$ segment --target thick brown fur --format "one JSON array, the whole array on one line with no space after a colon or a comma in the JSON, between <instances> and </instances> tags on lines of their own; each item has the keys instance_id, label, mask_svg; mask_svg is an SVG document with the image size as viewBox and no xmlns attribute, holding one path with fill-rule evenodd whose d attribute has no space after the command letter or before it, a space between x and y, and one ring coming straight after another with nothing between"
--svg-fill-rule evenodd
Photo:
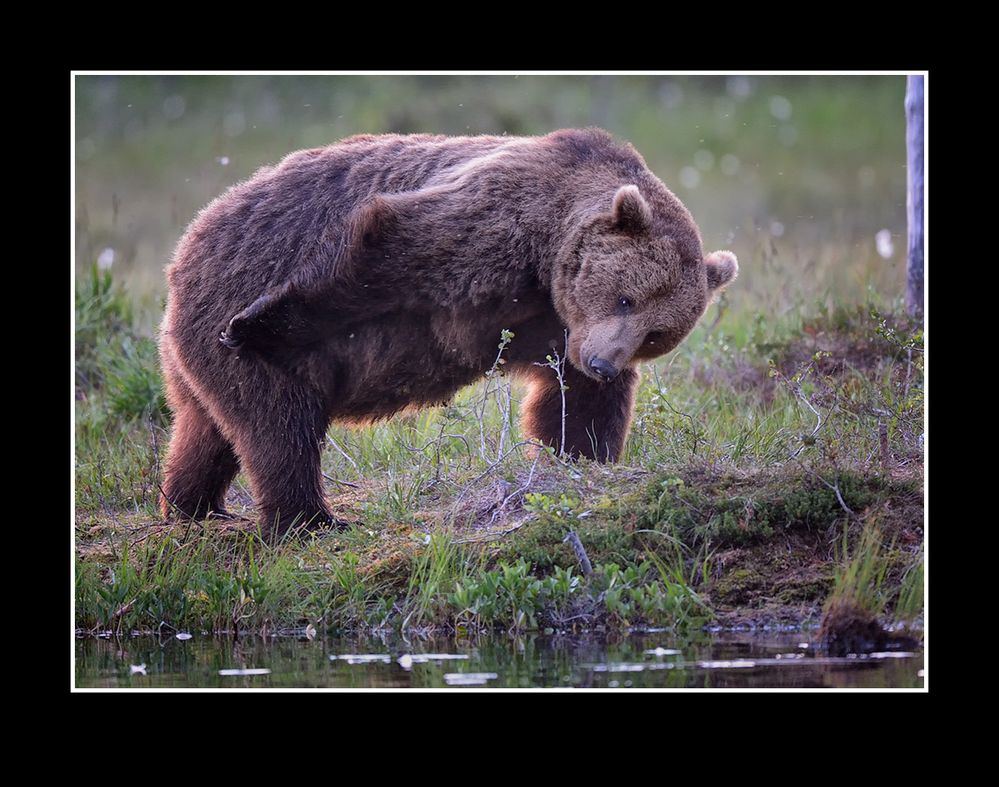
<instances>
[{"instance_id":1,"label":"thick brown fur","mask_svg":"<svg viewBox=\"0 0 999 787\"><path fill-rule=\"evenodd\" d=\"M406 407L438 404L491 368L502 329L514 331L504 367L530 381L523 417L526 434L561 449L562 397L555 373L537 365L568 342L565 401L566 452L610 462L620 457L630 424L638 376L635 363L673 350L702 315L713 292L733 280L738 265L729 251L705 256L696 224L679 200L649 171L639 153L599 129L559 131L542 137L357 136L325 148L296 152L227 191L204 209L184 233L168 271L169 296L160 338L163 369L175 420L166 468L162 507L193 518L222 512L225 491L240 467L248 474L267 532L282 532L294 523L331 522L324 494L319 455L332 420L363 422L389 416Z\"/></svg>"}]
</instances>

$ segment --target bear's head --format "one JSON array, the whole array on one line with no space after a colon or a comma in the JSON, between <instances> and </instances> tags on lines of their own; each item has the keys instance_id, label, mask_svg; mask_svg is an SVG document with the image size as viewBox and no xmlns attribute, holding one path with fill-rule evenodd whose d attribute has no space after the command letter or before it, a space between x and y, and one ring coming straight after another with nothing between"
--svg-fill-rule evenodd
<instances>
[{"instance_id":1,"label":"bear's head","mask_svg":"<svg viewBox=\"0 0 999 787\"><path fill-rule=\"evenodd\" d=\"M658 357L675 348L692 330L714 296L738 275L737 257L729 251L717 251L704 256L699 233L687 209L665 188L651 190L647 200L637 185L624 185L606 196L606 208L580 222L571 253L560 268L553 283L553 299L558 313L569 329L568 357L571 363L593 379L609 381L636 361Z\"/></svg>"}]
</instances>

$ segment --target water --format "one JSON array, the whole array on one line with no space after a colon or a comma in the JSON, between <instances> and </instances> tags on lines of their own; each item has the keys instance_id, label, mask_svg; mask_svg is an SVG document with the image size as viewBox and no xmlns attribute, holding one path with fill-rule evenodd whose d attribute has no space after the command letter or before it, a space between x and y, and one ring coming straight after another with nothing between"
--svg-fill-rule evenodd
<instances>
[{"instance_id":1,"label":"water","mask_svg":"<svg viewBox=\"0 0 999 787\"><path fill-rule=\"evenodd\" d=\"M76 686L85 688L445 688L449 687L670 688L923 688L923 652L899 652L831 658L817 652L813 634L796 632L698 634L683 641L670 633L643 633L611 638L596 636L494 636L457 640L442 637L425 639L335 637L223 638L196 635L190 639L140 637L121 639L81 638L76 641Z\"/></svg>"}]
</instances>

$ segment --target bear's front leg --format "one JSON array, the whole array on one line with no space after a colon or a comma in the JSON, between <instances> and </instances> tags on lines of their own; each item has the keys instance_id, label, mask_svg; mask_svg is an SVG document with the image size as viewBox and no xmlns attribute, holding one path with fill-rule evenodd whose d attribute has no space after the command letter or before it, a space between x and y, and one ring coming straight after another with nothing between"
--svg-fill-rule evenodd
<instances>
[{"instance_id":1,"label":"bear's front leg","mask_svg":"<svg viewBox=\"0 0 999 787\"><path fill-rule=\"evenodd\" d=\"M522 406L522 427L526 435L561 450L564 414L565 454L574 457L585 457L604 462L616 462L621 455L630 427L640 375L636 369L626 368L611 382L600 382L587 377L567 363L563 373L564 403L559 381L553 370L539 367L532 368L529 392Z\"/></svg>"}]
</instances>

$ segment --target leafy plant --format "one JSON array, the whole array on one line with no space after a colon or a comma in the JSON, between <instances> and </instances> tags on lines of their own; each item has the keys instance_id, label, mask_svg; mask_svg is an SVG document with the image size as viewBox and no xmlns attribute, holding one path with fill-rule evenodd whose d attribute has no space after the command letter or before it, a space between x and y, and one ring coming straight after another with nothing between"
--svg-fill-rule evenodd
<instances>
[{"instance_id":1,"label":"leafy plant","mask_svg":"<svg viewBox=\"0 0 999 787\"><path fill-rule=\"evenodd\" d=\"M537 616L543 607L542 582L531 575L529 565L522 559L513 564L502 562L496 570L486 571L475 577L470 578L464 583L457 583L454 593L450 594L449 601L457 611L457 620L461 623L488 628L503 623L511 632L537 628Z\"/></svg>"}]
</instances>

